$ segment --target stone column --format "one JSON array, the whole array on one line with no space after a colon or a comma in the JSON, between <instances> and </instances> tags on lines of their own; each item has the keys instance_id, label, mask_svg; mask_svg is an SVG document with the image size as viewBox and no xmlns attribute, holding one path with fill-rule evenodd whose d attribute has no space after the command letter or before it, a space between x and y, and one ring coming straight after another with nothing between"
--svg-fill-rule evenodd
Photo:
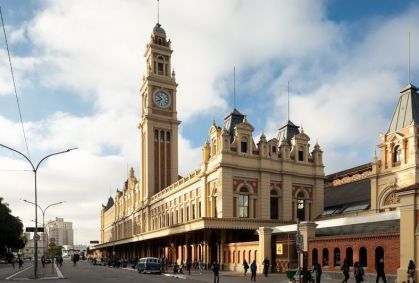
<instances>
[{"instance_id":1,"label":"stone column","mask_svg":"<svg viewBox=\"0 0 419 283\"><path fill-rule=\"evenodd\" d=\"M397 271L397 282L400 283L407 280L407 269L409 261L413 260L417 266L418 255L419 251L417 251L418 244L418 234L416 230L417 220L417 216L418 212L416 209L415 201L416 195L416 189L397 193L400 200L400 267ZM417 271L416 276L417 278Z\"/></svg>"},{"instance_id":2,"label":"stone column","mask_svg":"<svg viewBox=\"0 0 419 283\"><path fill-rule=\"evenodd\" d=\"M263 273L263 267L261 263L266 258L268 258L271 263L272 261L272 250L271 246L272 240L272 233L273 229L269 227L261 227L256 231L258 231L259 237L259 254L260 252L259 258L259 262L256 263L259 265L258 269L259 273Z\"/></svg>"},{"instance_id":3,"label":"stone column","mask_svg":"<svg viewBox=\"0 0 419 283\"><path fill-rule=\"evenodd\" d=\"M308 252L308 241L315 238L315 233L317 224L314 222L308 221L304 221L300 223L300 232L303 237L303 244L304 242L303 250Z\"/></svg>"}]
</instances>

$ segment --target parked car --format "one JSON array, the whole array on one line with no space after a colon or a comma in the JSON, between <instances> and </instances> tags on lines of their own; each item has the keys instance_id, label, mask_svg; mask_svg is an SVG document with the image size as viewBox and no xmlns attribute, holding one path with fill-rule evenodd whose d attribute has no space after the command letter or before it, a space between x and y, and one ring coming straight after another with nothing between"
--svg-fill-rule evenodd
<instances>
[{"instance_id":1,"label":"parked car","mask_svg":"<svg viewBox=\"0 0 419 283\"><path fill-rule=\"evenodd\" d=\"M136 266L136 268L140 274L141 273L143 272L146 273L161 273L161 263L158 258L151 257L147 257L145 258L141 258L138 262Z\"/></svg>"}]
</instances>

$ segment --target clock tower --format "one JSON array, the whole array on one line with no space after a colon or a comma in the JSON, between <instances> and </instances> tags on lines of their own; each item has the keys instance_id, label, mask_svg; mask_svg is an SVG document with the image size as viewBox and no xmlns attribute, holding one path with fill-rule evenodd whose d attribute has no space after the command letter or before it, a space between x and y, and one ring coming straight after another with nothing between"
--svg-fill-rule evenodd
<instances>
[{"instance_id":1,"label":"clock tower","mask_svg":"<svg viewBox=\"0 0 419 283\"><path fill-rule=\"evenodd\" d=\"M141 95L141 120L138 126L140 133L141 187L141 194L143 201L178 180L178 127L181 122L177 120L176 103L176 91L177 85L174 71L171 71L171 41L166 38L166 32L158 22L153 30L150 40L146 47L145 56L147 64L146 71L140 91Z\"/></svg>"}]
</instances>

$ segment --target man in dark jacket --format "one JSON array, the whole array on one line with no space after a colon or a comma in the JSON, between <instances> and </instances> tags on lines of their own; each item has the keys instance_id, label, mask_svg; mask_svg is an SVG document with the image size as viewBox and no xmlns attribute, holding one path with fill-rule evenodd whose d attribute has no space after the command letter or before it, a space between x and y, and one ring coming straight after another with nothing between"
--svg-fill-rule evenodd
<instances>
[{"instance_id":1,"label":"man in dark jacket","mask_svg":"<svg viewBox=\"0 0 419 283\"><path fill-rule=\"evenodd\" d=\"M266 257L262 263L263 265L263 272L266 278L268 275L268 274L270 263L268 258Z\"/></svg>"},{"instance_id":2,"label":"man in dark jacket","mask_svg":"<svg viewBox=\"0 0 419 283\"><path fill-rule=\"evenodd\" d=\"M380 282L379 281L380 276L381 277L384 283L387 283L385 274L384 269L384 262L383 258L380 258L376 265L376 273L377 271L376 283Z\"/></svg>"},{"instance_id":3,"label":"man in dark jacket","mask_svg":"<svg viewBox=\"0 0 419 283\"><path fill-rule=\"evenodd\" d=\"M214 274L214 283L219 283L219 267L218 263L214 261L211 267L212 270Z\"/></svg>"}]
</instances>

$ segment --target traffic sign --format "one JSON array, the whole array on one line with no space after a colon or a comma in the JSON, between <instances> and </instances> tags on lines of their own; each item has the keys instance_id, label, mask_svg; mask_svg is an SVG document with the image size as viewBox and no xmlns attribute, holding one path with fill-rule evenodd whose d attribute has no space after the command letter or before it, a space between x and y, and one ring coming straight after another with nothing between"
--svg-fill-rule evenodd
<instances>
[{"instance_id":1,"label":"traffic sign","mask_svg":"<svg viewBox=\"0 0 419 283\"><path fill-rule=\"evenodd\" d=\"M56 238L52 237L49 239L50 243L55 243L55 239Z\"/></svg>"},{"instance_id":2,"label":"traffic sign","mask_svg":"<svg viewBox=\"0 0 419 283\"><path fill-rule=\"evenodd\" d=\"M40 240L40 236L41 235L37 234L34 236L34 240L39 241Z\"/></svg>"},{"instance_id":3,"label":"traffic sign","mask_svg":"<svg viewBox=\"0 0 419 283\"><path fill-rule=\"evenodd\" d=\"M56 248L56 244L53 242L52 241L49 245L50 250L51 249L55 249Z\"/></svg>"},{"instance_id":4,"label":"traffic sign","mask_svg":"<svg viewBox=\"0 0 419 283\"><path fill-rule=\"evenodd\" d=\"M26 232L35 232L35 227L26 227ZM44 228L42 227L37 227L37 232L44 232Z\"/></svg>"}]
</instances>

